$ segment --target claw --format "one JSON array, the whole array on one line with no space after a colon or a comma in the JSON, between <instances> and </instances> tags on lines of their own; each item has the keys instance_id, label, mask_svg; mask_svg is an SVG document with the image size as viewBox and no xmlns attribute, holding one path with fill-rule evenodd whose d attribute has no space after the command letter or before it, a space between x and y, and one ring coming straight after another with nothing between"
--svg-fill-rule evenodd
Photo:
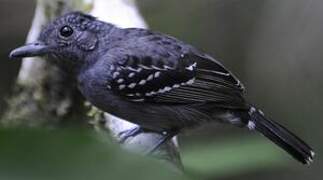
<instances>
[{"instance_id":1,"label":"claw","mask_svg":"<svg viewBox=\"0 0 323 180\"><path fill-rule=\"evenodd\" d=\"M138 126L139 127L134 127L134 128L123 131L119 133L118 134L119 139L119 143L124 143L128 138L133 137L143 132L143 129L142 128Z\"/></svg>"},{"instance_id":2,"label":"claw","mask_svg":"<svg viewBox=\"0 0 323 180\"><path fill-rule=\"evenodd\" d=\"M147 151L147 154L153 154L158 148L171 139L176 135L178 134L178 130L174 130L172 131L168 131L170 132L165 131L161 134L162 136L161 140L160 138L159 140L154 146Z\"/></svg>"}]
</instances>

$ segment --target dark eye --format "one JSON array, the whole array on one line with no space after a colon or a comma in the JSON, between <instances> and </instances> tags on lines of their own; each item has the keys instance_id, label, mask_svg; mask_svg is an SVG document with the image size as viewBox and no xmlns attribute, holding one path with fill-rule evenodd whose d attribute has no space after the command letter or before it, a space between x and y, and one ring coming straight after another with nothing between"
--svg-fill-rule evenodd
<instances>
[{"instance_id":1,"label":"dark eye","mask_svg":"<svg viewBox=\"0 0 323 180\"><path fill-rule=\"evenodd\" d=\"M68 37L72 35L73 33L73 29L69 26L63 26L60 30L60 35L64 37Z\"/></svg>"}]
</instances>

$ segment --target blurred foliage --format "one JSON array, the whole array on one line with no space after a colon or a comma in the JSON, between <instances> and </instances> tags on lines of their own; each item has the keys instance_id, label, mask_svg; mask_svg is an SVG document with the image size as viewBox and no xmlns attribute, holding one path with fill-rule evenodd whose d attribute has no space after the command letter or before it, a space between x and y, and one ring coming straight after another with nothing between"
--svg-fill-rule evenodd
<instances>
[{"instance_id":1,"label":"blurred foliage","mask_svg":"<svg viewBox=\"0 0 323 180\"><path fill-rule=\"evenodd\" d=\"M182 180L187 179L177 172L169 168L164 164L156 160L145 157L139 156L125 152L108 140L108 137L103 137L91 131L70 129L60 130L30 129L0 129L0 179L13 180L87 180L113 179L114 180L120 179L157 180L173 179L171 180Z\"/></svg>"},{"instance_id":2,"label":"blurred foliage","mask_svg":"<svg viewBox=\"0 0 323 180\"><path fill-rule=\"evenodd\" d=\"M112 142L107 134L97 134L92 131L76 129L51 130L47 129L0 129L0 179L21 180L31 180L44 179L48 180L67 179L71 180L75 179L79 180L84 179L138 179L142 180L147 179L186 179L165 164L156 160L128 153L122 150ZM227 139L220 142L208 144L198 144L188 147L183 147L182 157L186 173L197 179L205 179L208 177L216 177L221 178L239 174L264 168L278 168L286 166L289 161L282 157L282 153L269 142L265 143L257 138L244 137L237 140Z\"/></svg>"},{"instance_id":3,"label":"blurred foliage","mask_svg":"<svg viewBox=\"0 0 323 180\"><path fill-rule=\"evenodd\" d=\"M219 141L206 144L197 143L189 147L183 147L182 159L188 173L200 177L224 177L237 176L249 172L253 172L264 169L273 169L286 168L291 161L287 160L288 155L268 141L263 141L263 138L257 138L249 136L237 138L225 138Z\"/></svg>"}]
</instances>

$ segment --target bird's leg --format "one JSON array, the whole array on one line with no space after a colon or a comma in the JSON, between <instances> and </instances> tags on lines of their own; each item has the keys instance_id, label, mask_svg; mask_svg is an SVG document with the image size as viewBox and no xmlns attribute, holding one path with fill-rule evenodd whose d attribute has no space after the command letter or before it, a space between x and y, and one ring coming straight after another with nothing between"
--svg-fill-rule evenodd
<instances>
[{"instance_id":1,"label":"bird's leg","mask_svg":"<svg viewBox=\"0 0 323 180\"><path fill-rule=\"evenodd\" d=\"M178 134L179 131L177 130L172 130L170 131L164 131L162 135L163 135L161 139L149 150L148 149L147 154L151 154L155 152L158 148L166 142L173 138L176 134Z\"/></svg>"},{"instance_id":2,"label":"bird's leg","mask_svg":"<svg viewBox=\"0 0 323 180\"><path fill-rule=\"evenodd\" d=\"M144 131L143 128L140 127L140 126L136 126L138 127L135 127L131 129L126 130L119 133L118 134L119 139L119 143L124 143L129 137L133 137L143 132Z\"/></svg>"}]
</instances>

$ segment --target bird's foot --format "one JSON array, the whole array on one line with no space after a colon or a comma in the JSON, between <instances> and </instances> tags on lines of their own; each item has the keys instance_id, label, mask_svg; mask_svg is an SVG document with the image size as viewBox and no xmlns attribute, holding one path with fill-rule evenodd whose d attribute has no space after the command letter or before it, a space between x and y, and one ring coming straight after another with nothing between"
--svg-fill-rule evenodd
<instances>
[{"instance_id":1,"label":"bird's foot","mask_svg":"<svg viewBox=\"0 0 323 180\"><path fill-rule=\"evenodd\" d=\"M133 137L143 132L143 129L141 127L137 126L138 127L135 127L131 129L125 130L119 133L118 134L119 139L119 143L124 143L128 138Z\"/></svg>"},{"instance_id":2,"label":"bird's foot","mask_svg":"<svg viewBox=\"0 0 323 180\"><path fill-rule=\"evenodd\" d=\"M157 143L151 148L147 151L147 154L152 154L165 143L170 140L177 134L178 134L178 130L174 130L170 131L165 131L161 134L162 136L162 138L157 141Z\"/></svg>"}]
</instances>

